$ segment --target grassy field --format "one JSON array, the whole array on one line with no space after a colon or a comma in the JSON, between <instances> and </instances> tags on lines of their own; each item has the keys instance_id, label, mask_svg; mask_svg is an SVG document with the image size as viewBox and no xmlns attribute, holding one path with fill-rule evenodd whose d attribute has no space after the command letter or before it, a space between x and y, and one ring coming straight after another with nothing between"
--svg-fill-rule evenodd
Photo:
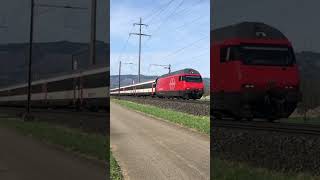
<instances>
[{"instance_id":1,"label":"grassy field","mask_svg":"<svg viewBox=\"0 0 320 180\"><path fill-rule=\"evenodd\" d=\"M128 108L148 114L177 124L196 130L202 133L209 134L210 132L210 117L208 116L196 116L167 109L164 109L153 106L140 104L128 101L115 99L112 99L112 101L117 103Z\"/></svg>"},{"instance_id":2,"label":"grassy field","mask_svg":"<svg viewBox=\"0 0 320 180\"><path fill-rule=\"evenodd\" d=\"M0 126L8 128L15 129L19 133L30 136L34 137L34 138L45 142L51 144L58 145L69 151L75 152L87 157L92 158L103 161L107 161L109 157L107 149L108 139L106 136L95 134L91 134L85 133L78 129L73 129L51 124L44 122L24 122L16 118L0 118ZM118 180L122 179L121 173L120 169L111 152L110 153L110 171L112 179Z\"/></svg>"},{"instance_id":3,"label":"grassy field","mask_svg":"<svg viewBox=\"0 0 320 180\"><path fill-rule=\"evenodd\" d=\"M312 176L308 174L301 174L281 173L261 168L253 168L245 164L240 163L236 163L214 159L213 162L213 166L211 170L211 179L218 180L318 180L320 179L319 175L318 177Z\"/></svg>"},{"instance_id":4,"label":"grassy field","mask_svg":"<svg viewBox=\"0 0 320 180\"><path fill-rule=\"evenodd\" d=\"M320 117L316 118L317 117L311 117L307 118L306 122L303 117L292 117L290 118L289 118L285 120L281 120L281 122L296 123L307 124L320 125Z\"/></svg>"}]
</instances>

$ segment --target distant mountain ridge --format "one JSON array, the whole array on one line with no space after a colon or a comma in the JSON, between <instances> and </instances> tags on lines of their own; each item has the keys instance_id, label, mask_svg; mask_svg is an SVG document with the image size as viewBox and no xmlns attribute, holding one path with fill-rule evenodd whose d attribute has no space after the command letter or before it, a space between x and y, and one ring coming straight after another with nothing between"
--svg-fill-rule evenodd
<instances>
[{"instance_id":1,"label":"distant mountain ridge","mask_svg":"<svg viewBox=\"0 0 320 180\"><path fill-rule=\"evenodd\" d=\"M60 41L58 42L38 43L34 43L33 50L33 63L32 67L33 75L33 80L38 79L59 73L67 73L72 71L72 58L76 59L78 63L78 69L85 69L91 66L89 59L89 43L80 43L64 41ZM21 43L19 44L12 44L0 45L0 87L26 82L27 80L27 72L29 52L29 43ZM96 47L96 66L105 66L109 65L109 44L97 40Z\"/></svg>"}]
</instances>

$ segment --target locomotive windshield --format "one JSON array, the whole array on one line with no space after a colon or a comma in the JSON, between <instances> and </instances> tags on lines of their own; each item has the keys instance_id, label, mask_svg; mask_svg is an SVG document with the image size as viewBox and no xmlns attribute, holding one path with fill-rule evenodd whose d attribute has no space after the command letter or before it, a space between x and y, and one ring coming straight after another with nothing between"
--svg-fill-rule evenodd
<instances>
[{"instance_id":1,"label":"locomotive windshield","mask_svg":"<svg viewBox=\"0 0 320 180\"><path fill-rule=\"evenodd\" d=\"M185 76L186 83L187 82L202 82L202 80L201 76Z\"/></svg>"},{"instance_id":2,"label":"locomotive windshield","mask_svg":"<svg viewBox=\"0 0 320 180\"><path fill-rule=\"evenodd\" d=\"M238 46L231 46L224 48L222 48L220 55L221 62L225 62L237 60L242 60L243 64L249 65L282 66L290 66L294 64L295 62L295 57L292 48L287 46L269 46L249 45L242 45Z\"/></svg>"},{"instance_id":3,"label":"locomotive windshield","mask_svg":"<svg viewBox=\"0 0 320 180\"><path fill-rule=\"evenodd\" d=\"M257 46L242 46L240 49L240 53L243 60L243 63L249 65L262 65L281 66L290 66L294 64L295 60L292 48L287 47Z\"/></svg>"}]
</instances>

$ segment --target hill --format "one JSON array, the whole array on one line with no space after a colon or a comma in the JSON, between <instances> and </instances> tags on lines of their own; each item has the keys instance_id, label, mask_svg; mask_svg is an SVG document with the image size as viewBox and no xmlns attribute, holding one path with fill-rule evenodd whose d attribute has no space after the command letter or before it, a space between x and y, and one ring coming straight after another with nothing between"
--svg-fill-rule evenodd
<instances>
[{"instance_id":1,"label":"hill","mask_svg":"<svg viewBox=\"0 0 320 180\"><path fill-rule=\"evenodd\" d=\"M78 69L85 69L91 66L88 59L89 59L88 51L89 45L86 43L77 43L65 41L61 41L59 42L37 43L34 44L33 53L33 64L32 68L34 80L61 73L67 73L72 71L72 58L76 59L78 63ZM28 54L29 44L22 43L20 44L12 44L0 45L0 87L6 86L19 83L26 82L27 78L29 55ZM108 61L109 51L109 45L98 41L96 45L96 66L106 66L110 63Z\"/></svg>"}]
</instances>

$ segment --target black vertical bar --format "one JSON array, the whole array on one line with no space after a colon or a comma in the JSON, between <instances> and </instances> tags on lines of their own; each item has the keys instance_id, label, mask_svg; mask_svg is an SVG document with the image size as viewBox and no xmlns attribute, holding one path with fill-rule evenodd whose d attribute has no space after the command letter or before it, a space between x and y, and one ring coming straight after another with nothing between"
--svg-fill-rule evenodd
<instances>
[{"instance_id":1,"label":"black vertical bar","mask_svg":"<svg viewBox=\"0 0 320 180\"><path fill-rule=\"evenodd\" d=\"M92 0L91 18L91 31L90 54L90 60L92 65L95 65L96 61L96 16L97 4L97 0Z\"/></svg>"},{"instance_id":2,"label":"black vertical bar","mask_svg":"<svg viewBox=\"0 0 320 180\"><path fill-rule=\"evenodd\" d=\"M31 4L30 27L30 32L29 49L29 57L28 74L28 94L27 107L27 111L28 115L30 113L31 99L31 89L32 73L32 69L31 71L32 65L32 60L33 42L33 28L34 10L34 0L31 0Z\"/></svg>"}]
</instances>

